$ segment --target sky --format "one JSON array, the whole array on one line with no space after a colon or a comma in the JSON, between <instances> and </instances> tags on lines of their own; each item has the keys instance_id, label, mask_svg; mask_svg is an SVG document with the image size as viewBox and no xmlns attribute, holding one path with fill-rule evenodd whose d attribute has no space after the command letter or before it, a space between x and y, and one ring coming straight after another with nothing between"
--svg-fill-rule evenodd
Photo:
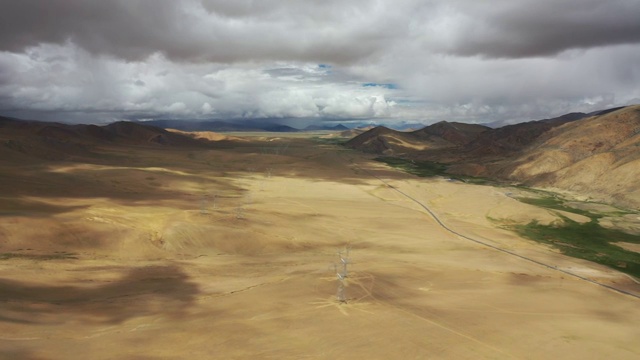
<instances>
[{"instance_id":1,"label":"sky","mask_svg":"<svg viewBox=\"0 0 640 360\"><path fill-rule=\"evenodd\" d=\"M409 123L431 124L442 120L475 123L503 122L507 123L548 118L576 111L587 112L640 102L640 0L305 0L3 0L0 15L0 115L31 119L77 123L103 123L122 120L174 119L203 120L281 119L284 124L303 126L313 122L398 124Z\"/></svg>"}]
</instances>

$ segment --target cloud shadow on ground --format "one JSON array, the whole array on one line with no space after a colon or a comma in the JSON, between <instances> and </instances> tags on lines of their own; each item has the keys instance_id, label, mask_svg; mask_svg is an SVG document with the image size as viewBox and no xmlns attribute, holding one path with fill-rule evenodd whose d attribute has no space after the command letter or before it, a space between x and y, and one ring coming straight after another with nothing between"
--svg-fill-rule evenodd
<instances>
[{"instance_id":1,"label":"cloud shadow on ground","mask_svg":"<svg viewBox=\"0 0 640 360\"><path fill-rule=\"evenodd\" d=\"M92 321L97 323L118 324L133 318L161 314L171 317L181 317L194 302L199 291L198 286L189 280L189 276L176 266L150 266L134 268L127 271L118 279L101 285L84 286L80 285L52 285L36 283L28 283L14 280L0 279L0 322L25 323L55 323L68 321L70 317L82 317L83 321ZM91 279L87 279L90 284L94 283Z\"/></svg>"}]
</instances>

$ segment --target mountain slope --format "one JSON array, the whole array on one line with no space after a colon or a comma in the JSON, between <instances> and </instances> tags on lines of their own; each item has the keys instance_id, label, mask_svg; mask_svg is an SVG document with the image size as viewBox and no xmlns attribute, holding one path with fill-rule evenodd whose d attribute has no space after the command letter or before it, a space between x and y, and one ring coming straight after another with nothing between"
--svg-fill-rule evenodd
<instances>
[{"instance_id":1,"label":"mountain slope","mask_svg":"<svg viewBox=\"0 0 640 360\"><path fill-rule=\"evenodd\" d=\"M490 129L482 125L455 123L451 123L443 121L412 132L403 132L394 130L380 126L369 130L351 139L347 144L349 147L367 152L389 155L396 155L413 156L431 150L453 149L468 143L474 139L480 134Z\"/></svg>"},{"instance_id":2,"label":"mountain slope","mask_svg":"<svg viewBox=\"0 0 640 360\"><path fill-rule=\"evenodd\" d=\"M488 130L478 135L477 138L467 144L462 150L467 156L476 157L494 157L501 158L512 155L530 145L543 134L550 130L563 124L581 119L587 116L585 113L571 113L555 118L521 123Z\"/></svg>"},{"instance_id":3,"label":"mountain slope","mask_svg":"<svg viewBox=\"0 0 640 360\"><path fill-rule=\"evenodd\" d=\"M448 164L448 172L454 174L486 177L517 182L533 186L566 190L595 199L628 207L640 207L640 123L640 105L598 111L589 114L571 113L555 118L510 125L495 129L474 125L441 122L413 132L405 133L379 127L355 137L346 144L350 147L373 153L440 162Z\"/></svg>"},{"instance_id":4,"label":"mountain slope","mask_svg":"<svg viewBox=\"0 0 640 360\"><path fill-rule=\"evenodd\" d=\"M347 142L346 146L366 152L375 153L388 153L393 151L392 146L393 146L388 139L399 139L405 136L398 131L387 128L383 126L378 126L356 136Z\"/></svg>"},{"instance_id":5,"label":"mountain slope","mask_svg":"<svg viewBox=\"0 0 640 360\"><path fill-rule=\"evenodd\" d=\"M629 206L640 206L640 130L640 106L631 106L563 125L546 133L533 145L514 159L498 175L506 178L525 182L532 185L554 187L577 192L600 199Z\"/></svg>"},{"instance_id":6,"label":"mountain slope","mask_svg":"<svg viewBox=\"0 0 640 360\"><path fill-rule=\"evenodd\" d=\"M437 136L426 134L417 134L413 132L402 132L387 128L383 126L378 126L359 135L348 141L346 146L366 152L379 154L401 156L408 156L429 149L451 148L453 144Z\"/></svg>"},{"instance_id":7,"label":"mountain slope","mask_svg":"<svg viewBox=\"0 0 640 360\"><path fill-rule=\"evenodd\" d=\"M438 137L456 145L465 145L473 141L481 134L491 129L482 125L442 121L426 127L422 129L414 131L413 133L420 138L425 138Z\"/></svg>"},{"instance_id":8,"label":"mountain slope","mask_svg":"<svg viewBox=\"0 0 640 360\"><path fill-rule=\"evenodd\" d=\"M87 125L71 125L67 124L33 121L27 121L0 117L0 155L3 159L17 161L24 158L36 158L54 160L72 159L92 155L92 150L99 146L118 145L143 146L187 146L199 147L206 146L204 142L182 134L172 133L163 129L131 122L117 122L105 126Z\"/></svg>"}]
</instances>

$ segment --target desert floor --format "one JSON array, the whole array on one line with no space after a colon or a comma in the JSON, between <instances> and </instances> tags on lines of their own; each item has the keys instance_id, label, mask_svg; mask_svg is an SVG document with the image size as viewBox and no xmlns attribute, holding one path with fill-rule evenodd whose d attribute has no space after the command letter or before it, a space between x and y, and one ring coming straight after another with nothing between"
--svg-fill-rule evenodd
<instances>
[{"instance_id":1,"label":"desert floor","mask_svg":"<svg viewBox=\"0 0 640 360\"><path fill-rule=\"evenodd\" d=\"M221 142L220 149L106 148L82 162L0 161L0 358L7 359L479 359L640 359L640 299L567 275L566 271L640 295L640 286L628 277L596 264L571 258L501 228L487 218L526 222L534 218L546 223L556 220L551 212L513 200L505 189L414 177L372 161L365 155L309 139L252 137L245 141ZM345 303L336 301L338 252L350 248ZM453 233L443 228L425 209L398 190L427 206ZM487 244L539 261L550 268L485 245Z\"/></svg>"}]
</instances>

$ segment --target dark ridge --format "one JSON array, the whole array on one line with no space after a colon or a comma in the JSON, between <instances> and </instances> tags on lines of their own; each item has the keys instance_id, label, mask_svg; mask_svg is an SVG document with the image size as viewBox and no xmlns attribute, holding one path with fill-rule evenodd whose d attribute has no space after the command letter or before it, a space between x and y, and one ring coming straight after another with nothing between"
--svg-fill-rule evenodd
<instances>
[{"instance_id":1,"label":"dark ridge","mask_svg":"<svg viewBox=\"0 0 640 360\"><path fill-rule=\"evenodd\" d=\"M147 125L127 121L113 123L105 126L87 125L74 125L51 122L44 122L6 118L0 118L0 151L5 159L18 162L20 158L28 157L49 160L71 160L95 155L94 151L98 146L112 144L116 145L196 147L211 146L206 140L197 140L185 135L169 132L163 129Z\"/></svg>"},{"instance_id":2,"label":"dark ridge","mask_svg":"<svg viewBox=\"0 0 640 360\"><path fill-rule=\"evenodd\" d=\"M442 121L423 128L411 133L420 138L425 138L426 135L439 137L455 145L465 145L472 141L484 132L490 130L488 126L474 124L470 124Z\"/></svg>"},{"instance_id":3,"label":"dark ridge","mask_svg":"<svg viewBox=\"0 0 640 360\"><path fill-rule=\"evenodd\" d=\"M479 134L477 138L465 145L461 150L465 153L476 157L493 156L506 156L521 150L531 144L543 134L551 129L567 123L585 118L589 114L579 113L571 113L555 118L521 123L488 130Z\"/></svg>"},{"instance_id":4,"label":"dark ridge","mask_svg":"<svg viewBox=\"0 0 640 360\"><path fill-rule=\"evenodd\" d=\"M345 146L367 152L381 153L390 149L391 147L385 136L396 134L402 134L401 132L382 126L378 126L355 137L347 142Z\"/></svg>"}]
</instances>

